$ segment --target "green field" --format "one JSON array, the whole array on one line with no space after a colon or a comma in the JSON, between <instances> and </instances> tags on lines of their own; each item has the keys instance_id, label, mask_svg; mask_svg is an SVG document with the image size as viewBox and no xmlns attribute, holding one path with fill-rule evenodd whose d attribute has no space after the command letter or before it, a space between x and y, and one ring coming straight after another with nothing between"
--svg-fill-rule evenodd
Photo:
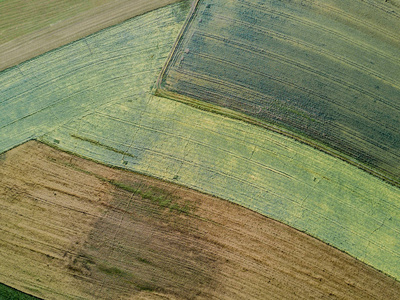
<instances>
[{"instance_id":1,"label":"green field","mask_svg":"<svg viewBox=\"0 0 400 300\"><path fill-rule=\"evenodd\" d=\"M103 105L108 105L116 100L142 94L144 87L148 88L154 80L172 44L187 13L185 4L178 4L166 10L158 10L153 13L136 18L117 26L75 42L9 69L0 73L0 109L8 112L0 117L0 152L5 151L19 144L48 132L68 121L91 113ZM151 34L154 38L149 41L146 37Z\"/></svg>"},{"instance_id":2,"label":"green field","mask_svg":"<svg viewBox=\"0 0 400 300\"><path fill-rule=\"evenodd\" d=\"M38 300L39 298L26 294L10 287L6 285L0 283L0 299L3 300Z\"/></svg>"},{"instance_id":3,"label":"green field","mask_svg":"<svg viewBox=\"0 0 400 300\"><path fill-rule=\"evenodd\" d=\"M254 0L206 1L200 0L177 45L159 83L159 95L170 97L247 121L263 125L296 137L316 147L346 160L396 184L400 184L400 10L398 1L350 1L337 0L307 1L258 1Z\"/></svg>"},{"instance_id":4,"label":"green field","mask_svg":"<svg viewBox=\"0 0 400 300\"><path fill-rule=\"evenodd\" d=\"M342 161L289 138L257 126L191 107L181 103L151 95L157 77L189 10L188 4L182 3L157 10L83 39L0 73L1 99L0 108L9 113L0 119L1 153L29 139L37 138L49 144L97 161L181 184L240 204L306 232L400 280L400 242L398 236L400 229L400 190Z\"/></svg>"}]
</instances>

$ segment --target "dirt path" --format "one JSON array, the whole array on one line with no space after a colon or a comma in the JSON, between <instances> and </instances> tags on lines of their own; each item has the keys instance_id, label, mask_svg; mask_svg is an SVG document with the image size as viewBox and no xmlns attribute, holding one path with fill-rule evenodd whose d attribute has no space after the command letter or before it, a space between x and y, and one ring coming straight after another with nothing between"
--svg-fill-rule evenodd
<instances>
[{"instance_id":1,"label":"dirt path","mask_svg":"<svg viewBox=\"0 0 400 300\"><path fill-rule=\"evenodd\" d=\"M61 152L37 142L29 142L0 156L0 282L46 299L66 299L70 297L81 297L87 299L228 299L395 299L400 293L400 283L333 248L296 230L229 202L168 183L136 174L107 167Z\"/></svg>"},{"instance_id":2,"label":"dirt path","mask_svg":"<svg viewBox=\"0 0 400 300\"><path fill-rule=\"evenodd\" d=\"M118 0L110 1L98 1L101 5L98 6L61 20L34 31L15 38L10 41L0 44L0 71L71 42L79 39L105 28L119 23L130 18L169 4L181 1L182 0ZM3 18L16 13L20 14L22 12L11 8L7 12L7 5L2 12ZM26 22L37 17L38 12L33 12L35 15L31 15L32 11L26 11ZM42 13L44 18L46 18L46 7ZM0 34L6 34L6 30L4 33L0 29ZM61 4L59 9L65 9ZM15 24L16 28L19 25ZM12 22L13 18L9 21Z\"/></svg>"}]
</instances>

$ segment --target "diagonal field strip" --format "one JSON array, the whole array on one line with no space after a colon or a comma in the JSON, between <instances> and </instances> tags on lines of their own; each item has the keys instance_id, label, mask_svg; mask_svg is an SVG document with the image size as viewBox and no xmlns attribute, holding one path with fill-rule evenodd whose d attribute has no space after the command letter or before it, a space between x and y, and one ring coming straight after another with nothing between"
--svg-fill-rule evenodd
<instances>
[{"instance_id":1,"label":"diagonal field strip","mask_svg":"<svg viewBox=\"0 0 400 300\"><path fill-rule=\"evenodd\" d=\"M1 153L39 134L44 142L103 163L128 169L177 183L230 200L302 230L400 280L400 242L397 238L400 228L400 190L344 162L291 139L255 126L204 111L173 101L151 95L151 89L189 8L182 3L155 11L66 46L19 66L24 78L16 67L0 74L1 90L0 110L7 112L0 125Z\"/></svg>"},{"instance_id":2,"label":"diagonal field strip","mask_svg":"<svg viewBox=\"0 0 400 300\"><path fill-rule=\"evenodd\" d=\"M400 255L397 237L400 229L399 200L399 190L348 164L292 140L246 124L221 117L161 98L153 97L148 101L137 99L131 102L122 101L105 110L67 124L58 130L44 137L44 141L51 143L55 140L61 141L59 147L111 165L115 165L188 186L235 202L307 232L396 277L398 267L396 263ZM126 152L129 156L113 152L101 145L110 145ZM135 136L131 146L126 139L133 131ZM90 143L79 137L86 137L100 144ZM107 132L113 127L112 133ZM144 111L143 104L147 103Z\"/></svg>"},{"instance_id":3,"label":"diagonal field strip","mask_svg":"<svg viewBox=\"0 0 400 300\"><path fill-rule=\"evenodd\" d=\"M200 193L191 189L124 170L109 167L57 150L38 142L30 141L7 152L0 164L0 281L44 299L142 299L147 294L146 299L252 299L256 300L337 298L345 300L394 299L400 292L400 283L350 256L293 228L225 200ZM25 299L19 295L12 296L0 283L0 299Z\"/></svg>"},{"instance_id":4,"label":"diagonal field strip","mask_svg":"<svg viewBox=\"0 0 400 300\"><path fill-rule=\"evenodd\" d=\"M159 79L157 94L266 127L293 137L354 164L394 184L400 184L400 80L400 18L399 1L382 2L377 0L361 1L325 0L264 1L246 0L210 1L198 0Z\"/></svg>"},{"instance_id":5,"label":"diagonal field strip","mask_svg":"<svg viewBox=\"0 0 400 300\"><path fill-rule=\"evenodd\" d=\"M5 69L61 46L113 25L120 23L130 18L180 0L61 0L57 1L45 0L32 1L18 0L0 1L0 70Z\"/></svg>"}]
</instances>

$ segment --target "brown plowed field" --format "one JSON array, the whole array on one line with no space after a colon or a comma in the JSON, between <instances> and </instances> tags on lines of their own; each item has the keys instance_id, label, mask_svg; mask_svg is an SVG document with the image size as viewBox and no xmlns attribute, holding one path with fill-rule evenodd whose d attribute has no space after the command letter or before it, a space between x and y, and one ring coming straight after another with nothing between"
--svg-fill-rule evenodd
<instances>
[{"instance_id":1,"label":"brown plowed field","mask_svg":"<svg viewBox=\"0 0 400 300\"><path fill-rule=\"evenodd\" d=\"M59 1L38 0L34 1L14 0L0 2L0 71L18 64L24 61L103 29L144 13L172 3L178 2L183 0L108 0L76 1L72 4L65 0ZM32 32L32 28L38 28Z\"/></svg>"},{"instance_id":2,"label":"brown plowed field","mask_svg":"<svg viewBox=\"0 0 400 300\"><path fill-rule=\"evenodd\" d=\"M0 156L0 282L45 299L64 299L81 297L87 299L341 299L396 299L400 293L400 283L335 249L292 228L231 203L172 184L129 172L114 169L64 153L37 142L29 142Z\"/></svg>"}]
</instances>

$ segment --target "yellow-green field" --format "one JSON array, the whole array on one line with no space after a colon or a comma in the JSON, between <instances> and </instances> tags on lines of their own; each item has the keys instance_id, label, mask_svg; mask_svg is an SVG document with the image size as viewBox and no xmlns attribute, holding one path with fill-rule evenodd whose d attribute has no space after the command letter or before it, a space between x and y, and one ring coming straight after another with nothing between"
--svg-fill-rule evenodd
<instances>
[{"instance_id":1,"label":"yellow-green field","mask_svg":"<svg viewBox=\"0 0 400 300\"><path fill-rule=\"evenodd\" d=\"M400 185L400 15L399 2L375 0L362 1L324 0L265 1L247 0L207 1L199 0L159 82L159 94L267 127L297 138L329 153L333 154L393 183Z\"/></svg>"},{"instance_id":2,"label":"yellow-green field","mask_svg":"<svg viewBox=\"0 0 400 300\"><path fill-rule=\"evenodd\" d=\"M22 300L37 300L39 299L35 297L24 293L20 291L0 283L0 299L11 300L11 299Z\"/></svg>"},{"instance_id":3,"label":"yellow-green field","mask_svg":"<svg viewBox=\"0 0 400 300\"><path fill-rule=\"evenodd\" d=\"M153 95L157 77L189 10L189 2L169 6L138 17L53 51L0 73L0 109L8 113L0 117L0 154L30 139L38 139L54 146L105 164L120 167L173 182L229 200L301 230L400 280L400 241L397 237L400 230L400 190L345 162L292 139L256 126Z\"/></svg>"}]
</instances>

